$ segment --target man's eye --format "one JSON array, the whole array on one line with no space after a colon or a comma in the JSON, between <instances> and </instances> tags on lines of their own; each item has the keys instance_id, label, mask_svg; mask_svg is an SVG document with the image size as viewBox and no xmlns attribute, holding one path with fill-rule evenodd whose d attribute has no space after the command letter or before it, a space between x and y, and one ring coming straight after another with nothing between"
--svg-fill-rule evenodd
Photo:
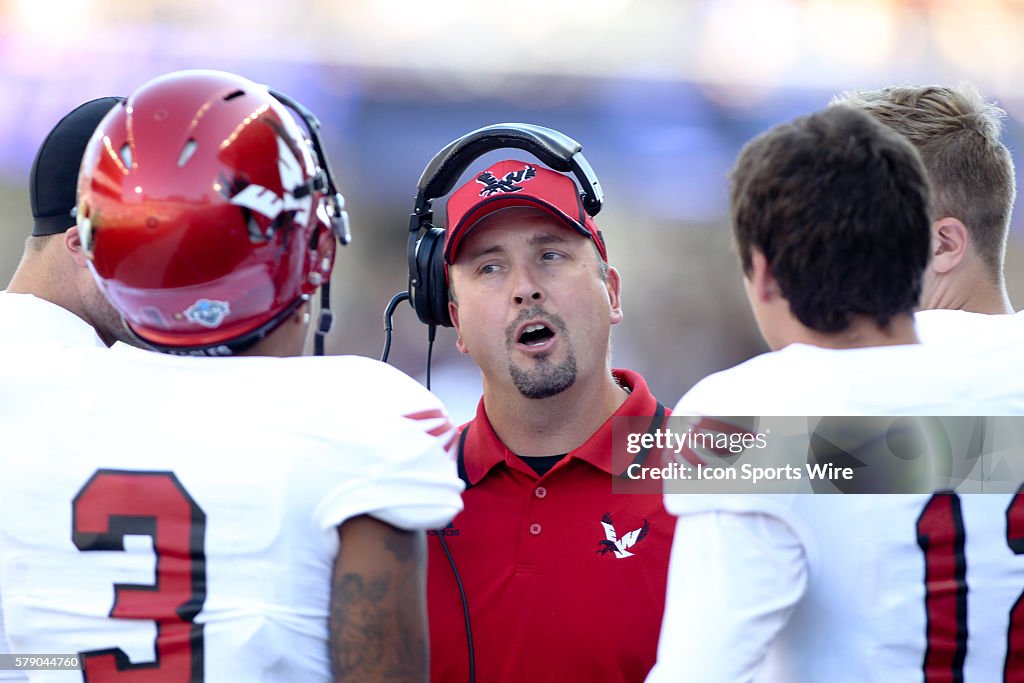
<instances>
[{"instance_id":1,"label":"man's eye","mask_svg":"<svg viewBox=\"0 0 1024 683\"><path fill-rule=\"evenodd\" d=\"M490 274L498 271L499 267L497 264L485 264L478 269L481 274Z\"/></svg>"},{"instance_id":2,"label":"man's eye","mask_svg":"<svg viewBox=\"0 0 1024 683\"><path fill-rule=\"evenodd\" d=\"M549 251L542 254L542 260L553 261L562 258L561 254L557 252Z\"/></svg>"}]
</instances>

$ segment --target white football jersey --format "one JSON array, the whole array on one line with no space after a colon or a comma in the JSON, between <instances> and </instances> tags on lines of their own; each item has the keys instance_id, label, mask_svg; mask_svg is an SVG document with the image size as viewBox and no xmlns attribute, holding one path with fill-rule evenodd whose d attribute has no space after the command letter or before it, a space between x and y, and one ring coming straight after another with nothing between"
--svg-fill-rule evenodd
<instances>
[{"instance_id":1,"label":"white football jersey","mask_svg":"<svg viewBox=\"0 0 1024 683\"><path fill-rule=\"evenodd\" d=\"M919 339L924 343L939 343L950 341L984 342L985 340L1007 334L1016 335L1024 334L1024 311L1013 314L984 314L959 310L939 309L920 310L914 314L915 326Z\"/></svg>"},{"instance_id":2,"label":"white football jersey","mask_svg":"<svg viewBox=\"0 0 1024 683\"><path fill-rule=\"evenodd\" d=\"M48 344L55 343L100 348L106 348L91 326L76 315L57 305L29 294L18 294L0 291L0 346L27 347L27 352L31 353L35 347L34 340L39 339ZM23 681L27 680L25 671L0 668L0 682ZM0 655L7 655L11 652L4 633L4 622L2 596L0 591ZM16 350L5 352L9 357L19 357L25 352Z\"/></svg>"},{"instance_id":3,"label":"white football jersey","mask_svg":"<svg viewBox=\"0 0 1024 683\"><path fill-rule=\"evenodd\" d=\"M669 595L657 667L649 683L693 681L751 681L781 683L925 681L1000 682L1005 668L1013 681L1024 677L1024 493L1011 494L670 496L680 517L671 569ZM696 499L715 497L728 518L716 520Z\"/></svg>"},{"instance_id":4,"label":"white football jersey","mask_svg":"<svg viewBox=\"0 0 1024 683\"><path fill-rule=\"evenodd\" d=\"M27 680L25 673L22 671L4 668L0 668L0 682L7 683L11 681L23 681ZM10 654L10 648L7 642L4 632L3 620L2 595L0 593L0 655L6 655Z\"/></svg>"},{"instance_id":5,"label":"white football jersey","mask_svg":"<svg viewBox=\"0 0 1024 683\"><path fill-rule=\"evenodd\" d=\"M62 344L101 348L107 348L91 325L67 309L30 294L11 293L6 291L0 291L0 346L15 345L27 345L31 348L36 340L45 344Z\"/></svg>"},{"instance_id":6,"label":"white football jersey","mask_svg":"<svg viewBox=\"0 0 1024 683\"><path fill-rule=\"evenodd\" d=\"M136 669L145 680L268 681L329 680L327 637L330 578L338 547L337 526L350 517L368 514L405 530L444 526L461 508L461 486L449 449L456 435L439 401L412 379L376 361L358 357L205 359L39 344L14 349L23 360L0 367L0 473L0 581L7 638L14 653L80 653L97 681L116 668ZM82 680L81 672L32 672L32 681Z\"/></svg>"},{"instance_id":7,"label":"white football jersey","mask_svg":"<svg viewBox=\"0 0 1024 683\"><path fill-rule=\"evenodd\" d=\"M670 571L668 600L656 667L648 681L737 681L818 682L1000 680L1004 669L1024 678L1024 497L1020 492L976 495L666 495L666 509L680 516ZM924 344L837 351L795 344L700 381L675 407L674 415L1024 415L1024 353L1018 339L968 345Z\"/></svg>"},{"instance_id":8,"label":"white football jersey","mask_svg":"<svg viewBox=\"0 0 1024 683\"><path fill-rule=\"evenodd\" d=\"M680 399L673 413L677 415L737 416L742 415L1024 415L1024 325L1018 335L1005 334L991 340L967 340L938 344L916 344L837 350L796 343L777 351L759 355L733 368L705 377Z\"/></svg>"}]
</instances>

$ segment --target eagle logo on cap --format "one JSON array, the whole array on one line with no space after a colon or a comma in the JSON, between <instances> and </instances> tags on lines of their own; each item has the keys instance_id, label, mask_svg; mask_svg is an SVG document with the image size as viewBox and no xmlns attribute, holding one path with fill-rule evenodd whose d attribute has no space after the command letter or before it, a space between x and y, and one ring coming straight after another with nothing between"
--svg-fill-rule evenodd
<instances>
[{"instance_id":1,"label":"eagle logo on cap","mask_svg":"<svg viewBox=\"0 0 1024 683\"><path fill-rule=\"evenodd\" d=\"M517 184L531 179L536 176L536 168L527 164L523 169L509 172L500 180L489 171L482 172L475 180L484 185L478 196L489 197L498 192L518 192L524 188Z\"/></svg>"}]
</instances>

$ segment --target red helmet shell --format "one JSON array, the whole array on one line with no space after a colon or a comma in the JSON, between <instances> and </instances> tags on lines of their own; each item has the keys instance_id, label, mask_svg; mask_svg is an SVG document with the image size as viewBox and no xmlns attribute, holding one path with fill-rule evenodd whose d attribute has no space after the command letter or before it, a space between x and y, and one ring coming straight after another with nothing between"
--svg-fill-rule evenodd
<instances>
[{"instance_id":1,"label":"red helmet shell","mask_svg":"<svg viewBox=\"0 0 1024 683\"><path fill-rule=\"evenodd\" d=\"M326 197L314 180L320 172L306 136L284 106L264 87L233 74L211 71L185 71L165 75L143 85L104 118L86 149L79 180L78 220L85 250L101 288L135 333L154 344L184 348L230 342L260 327L330 276L335 246L324 203Z\"/></svg>"}]
</instances>

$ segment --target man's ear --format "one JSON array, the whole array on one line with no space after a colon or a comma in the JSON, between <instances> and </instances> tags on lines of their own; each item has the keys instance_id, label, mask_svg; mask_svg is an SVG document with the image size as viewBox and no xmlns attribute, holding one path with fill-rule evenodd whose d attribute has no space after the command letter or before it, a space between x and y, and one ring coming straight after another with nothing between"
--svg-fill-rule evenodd
<instances>
[{"instance_id":1,"label":"man's ear","mask_svg":"<svg viewBox=\"0 0 1024 683\"><path fill-rule=\"evenodd\" d=\"M935 221L931 226L932 238L932 249L931 268L937 273L941 274L949 272L961 262L965 255L969 244L969 234L965 226L959 219L951 217L944 217Z\"/></svg>"},{"instance_id":2,"label":"man's ear","mask_svg":"<svg viewBox=\"0 0 1024 683\"><path fill-rule=\"evenodd\" d=\"M78 267L83 268L87 268L87 262L78 227L73 225L65 231L63 235L65 247L73 260Z\"/></svg>"},{"instance_id":3,"label":"man's ear","mask_svg":"<svg viewBox=\"0 0 1024 683\"><path fill-rule=\"evenodd\" d=\"M464 354L468 354L468 350L462 337L461 332L458 307L455 301L449 300L448 305L448 312L453 324L453 326L457 333L456 346L459 351Z\"/></svg>"},{"instance_id":4,"label":"man's ear","mask_svg":"<svg viewBox=\"0 0 1024 683\"><path fill-rule=\"evenodd\" d=\"M762 251L751 249L751 270L749 276L753 294L761 302L769 302L776 297L781 296L781 290Z\"/></svg>"},{"instance_id":5,"label":"man's ear","mask_svg":"<svg viewBox=\"0 0 1024 683\"><path fill-rule=\"evenodd\" d=\"M621 279L617 270L613 267L608 266L606 277L606 286L608 290L611 308L611 324L615 325L621 322L623 318L623 312L621 306Z\"/></svg>"}]
</instances>

